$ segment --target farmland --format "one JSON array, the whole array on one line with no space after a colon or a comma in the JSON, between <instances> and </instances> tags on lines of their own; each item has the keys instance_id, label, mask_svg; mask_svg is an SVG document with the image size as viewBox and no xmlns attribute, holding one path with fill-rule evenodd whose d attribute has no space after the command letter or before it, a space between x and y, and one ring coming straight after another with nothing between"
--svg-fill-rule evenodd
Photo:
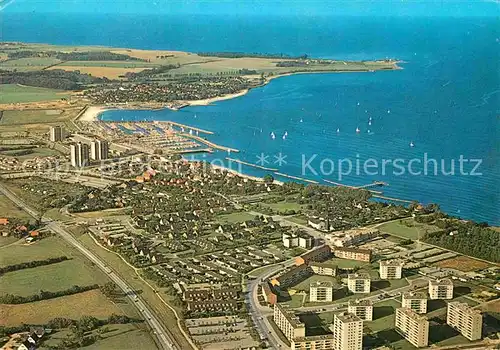
<instances>
[{"instance_id":1,"label":"farmland","mask_svg":"<svg viewBox=\"0 0 500 350\"><path fill-rule=\"evenodd\" d=\"M0 120L0 126L7 125L30 124L35 123L47 123L64 122L71 116L69 112L61 110L42 110L38 109L36 110L25 110L21 111L17 110L13 110L3 111L2 117Z\"/></svg>"},{"instance_id":2,"label":"farmland","mask_svg":"<svg viewBox=\"0 0 500 350\"><path fill-rule=\"evenodd\" d=\"M108 281L107 277L98 271L92 269L90 266L86 266L86 262L79 259L73 259L58 263L34 268L15 271L6 273L0 277L0 294L6 294L6 293L23 296L27 296L38 293L40 290L49 291L55 291L68 289L75 285L83 286L95 284L104 284Z\"/></svg>"},{"instance_id":3,"label":"farmland","mask_svg":"<svg viewBox=\"0 0 500 350\"><path fill-rule=\"evenodd\" d=\"M489 267L490 265L484 262L464 256L460 256L450 259L443 260L436 263L433 265L443 268L450 268L466 272L469 271L481 270Z\"/></svg>"},{"instance_id":4,"label":"farmland","mask_svg":"<svg viewBox=\"0 0 500 350\"><path fill-rule=\"evenodd\" d=\"M0 310L0 325L19 325L24 323L39 324L43 324L54 318L63 317L74 319L78 319L84 316L93 316L97 318L105 318L113 314L125 314L118 305L110 301L98 290L93 290L82 293L29 303L14 305L8 305L2 304Z\"/></svg>"},{"instance_id":5,"label":"farmland","mask_svg":"<svg viewBox=\"0 0 500 350\"><path fill-rule=\"evenodd\" d=\"M23 86L15 84L2 84L0 87L0 104L12 103L29 102L33 102L53 100L57 100L68 97L69 93L59 90L27 86Z\"/></svg>"}]
</instances>

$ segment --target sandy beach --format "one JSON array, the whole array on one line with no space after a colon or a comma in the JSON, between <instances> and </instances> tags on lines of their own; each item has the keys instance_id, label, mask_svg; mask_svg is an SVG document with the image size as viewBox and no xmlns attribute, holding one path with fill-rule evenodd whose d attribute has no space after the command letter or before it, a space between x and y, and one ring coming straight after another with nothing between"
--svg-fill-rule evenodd
<instances>
[{"instance_id":1,"label":"sandy beach","mask_svg":"<svg viewBox=\"0 0 500 350\"><path fill-rule=\"evenodd\" d=\"M78 119L78 121L88 122L97 121L100 114L110 109L111 108L107 108L99 106L89 106L85 111Z\"/></svg>"}]
</instances>

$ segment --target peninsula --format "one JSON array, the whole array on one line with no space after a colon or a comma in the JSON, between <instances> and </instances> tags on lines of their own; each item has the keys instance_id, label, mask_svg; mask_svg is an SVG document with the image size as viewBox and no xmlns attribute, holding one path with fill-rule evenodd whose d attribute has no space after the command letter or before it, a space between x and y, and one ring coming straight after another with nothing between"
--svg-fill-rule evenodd
<instances>
[{"instance_id":1,"label":"peninsula","mask_svg":"<svg viewBox=\"0 0 500 350\"><path fill-rule=\"evenodd\" d=\"M355 72L369 72L400 69L397 60L391 59L360 61L351 61L311 58L306 55L294 57L281 54L270 54L223 52L195 53L175 51L129 49L94 46L57 46L53 45L3 42L0 47L2 94L0 105L1 110L48 108L61 108L68 104L96 106L100 108L89 109L81 116L81 120L95 120L99 112L104 108L146 109L163 108L179 109L189 105L205 105L221 100L242 96L253 88L265 85L274 78L300 73Z\"/></svg>"}]
</instances>

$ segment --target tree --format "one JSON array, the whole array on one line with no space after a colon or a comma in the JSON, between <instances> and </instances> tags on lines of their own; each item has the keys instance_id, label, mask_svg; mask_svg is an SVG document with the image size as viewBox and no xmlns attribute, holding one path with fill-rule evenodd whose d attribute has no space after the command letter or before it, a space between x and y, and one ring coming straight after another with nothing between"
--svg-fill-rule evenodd
<instances>
[{"instance_id":1,"label":"tree","mask_svg":"<svg viewBox=\"0 0 500 350\"><path fill-rule=\"evenodd\" d=\"M274 182L274 177L272 175L268 174L266 174L263 178L263 179L266 184L270 184Z\"/></svg>"}]
</instances>

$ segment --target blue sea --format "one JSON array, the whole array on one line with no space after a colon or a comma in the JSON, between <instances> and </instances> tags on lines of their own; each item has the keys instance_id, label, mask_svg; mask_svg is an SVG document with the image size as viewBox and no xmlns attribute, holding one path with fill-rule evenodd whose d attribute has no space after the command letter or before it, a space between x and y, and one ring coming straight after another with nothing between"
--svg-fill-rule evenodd
<instances>
[{"instance_id":1,"label":"blue sea","mask_svg":"<svg viewBox=\"0 0 500 350\"><path fill-rule=\"evenodd\" d=\"M228 156L253 163L265 158L267 167L276 168L281 172L322 182L326 179L348 185L360 186L379 179L390 185L383 188L384 195L426 203L438 203L446 213L496 225L500 224L499 205L500 182L499 159L500 61L499 52L500 28L497 16L413 16L346 16L322 14L303 16L288 14L263 15L238 13L233 16L178 14L174 16L155 14L61 14L57 13L29 14L12 11L14 4L2 13L2 40L75 45L102 45L120 47L197 51L234 51L272 53L352 60L391 58L402 60L402 70L365 73L304 74L273 79L267 86L254 89L244 96L206 106L189 107L178 111L108 111L101 116L105 120L169 120L210 130L216 134L207 136L210 141L241 150ZM263 177L266 171L244 166L242 172ZM197 159L223 159L229 155L223 151ZM348 174L348 163L354 167ZM239 168L226 162L225 166Z\"/></svg>"}]
</instances>

